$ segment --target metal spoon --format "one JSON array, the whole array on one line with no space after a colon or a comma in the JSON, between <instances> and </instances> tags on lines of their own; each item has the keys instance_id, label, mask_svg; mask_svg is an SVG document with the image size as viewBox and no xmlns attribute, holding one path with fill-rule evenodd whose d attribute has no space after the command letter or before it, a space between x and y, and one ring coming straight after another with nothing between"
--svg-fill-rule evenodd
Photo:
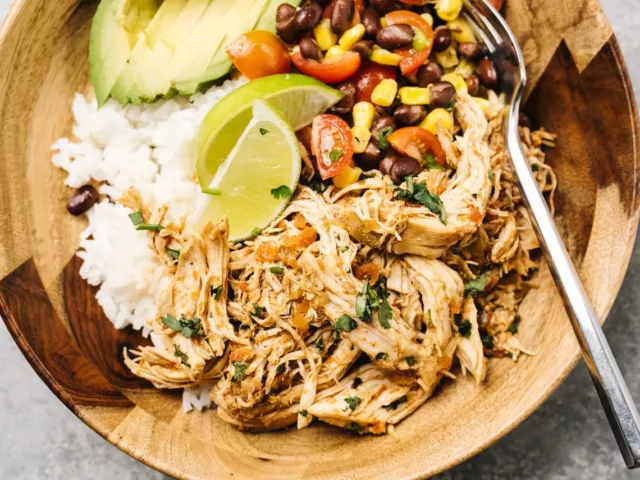
<instances>
[{"instance_id":1,"label":"metal spoon","mask_svg":"<svg viewBox=\"0 0 640 480\"><path fill-rule=\"evenodd\" d=\"M463 15L489 50L498 71L502 90L505 94L508 109L503 126L507 149L511 158L517 183L525 201L533 226L577 337L586 363L627 467L631 469L640 467L640 425L638 413L602 330L559 234L552 217L522 150L518 129L520 103L527 81L524 59L514 35L503 18L486 0L464 0Z\"/></svg>"}]
</instances>

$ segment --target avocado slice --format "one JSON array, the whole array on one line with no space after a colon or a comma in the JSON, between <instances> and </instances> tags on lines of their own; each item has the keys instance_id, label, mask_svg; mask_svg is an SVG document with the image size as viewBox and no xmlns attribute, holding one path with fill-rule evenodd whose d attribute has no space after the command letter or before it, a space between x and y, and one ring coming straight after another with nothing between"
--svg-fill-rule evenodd
<instances>
[{"instance_id":1,"label":"avocado slice","mask_svg":"<svg viewBox=\"0 0 640 480\"><path fill-rule=\"evenodd\" d=\"M213 0L165 0L149 28L140 37L132 54L128 65L119 79L112 93L123 105L128 102L137 103L144 101L153 101L156 97L168 94L170 86L167 67L176 50L199 22Z\"/></svg>"},{"instance_id":2,"label":"avocado slice","mask_svg":"<svg viewBox=\"0 0 640 480\"><path fill-rule=\"evenodd\" d=\"M228 44L244 33L253 30L267 7L270 0L248 0L242 8L234 8L228 5L235 3L222 0L216 0L220 5L220 14L216 23L226 26L215 33L215 40L211 43L216 46L209 51L207 56L197 55L198 61L193 61L193 54L189 56L189 61L182 64L190 68L172 70L178 74L174 79L174 86L182 94L189 95L195 92L199 84L206 80L203 75L215 57L219 55L228 60L225 49ZM211 25L203 25L209 29Z\"/></svg>"},{"instance_id":3,"label":"avocado slice","mask_svg":"<svg viewBox=\"0 0 640 480\"><path fill-rule=\"evenodd\" d=\"M274 32L276 31L276 16L277 8L283 3L287 3L297 8L302 2L302 0L287 0L284 2L281 0L269 0L257 23L253 26L235 35L227 35L223 44L212 58L204 73L198 81L201 84L216 80L225 75L230 71L233 65L226 53L226 48L241 34L251 30L264 30ZM195 91L198 86L193 78L192 83L183 85L183 91L187 93Z\"/></svg>"},{"instance_id":4,"label":"avocado slice","mask_svg":"<svg viewBox=\"0 0 640 480\"><path fill-rule=\"evenodd\" d=\"M157 0L102 0L98 7L93 19L90 37L89 58L90 75L98 105L101 106L106 102L113 87L121 73L126 68L129 57L136 43L138 34L146 29L158 9Z\"/></svg>"}]
</instances>

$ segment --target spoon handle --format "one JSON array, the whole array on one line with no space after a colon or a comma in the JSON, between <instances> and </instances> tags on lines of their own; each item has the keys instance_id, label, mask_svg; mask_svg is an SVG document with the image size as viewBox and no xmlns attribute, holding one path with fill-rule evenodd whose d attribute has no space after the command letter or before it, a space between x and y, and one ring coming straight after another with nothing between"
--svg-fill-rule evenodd
<instances>
[{"instance_id":1,"label":"spoon handle","mask_svg":"<svg viewBox=\"0 0 640 480\"><path fill-rule=\"evenodd\" d=\"M507 142L518 182L531 219L552 274L579 342L582 353L621 452L629 469L640 467L640 433L639 416L627 387L574 267L557 230L552 216L523 153L518 132L517 116L512 115L507 134Z\"/></svg>"}]
</instances>

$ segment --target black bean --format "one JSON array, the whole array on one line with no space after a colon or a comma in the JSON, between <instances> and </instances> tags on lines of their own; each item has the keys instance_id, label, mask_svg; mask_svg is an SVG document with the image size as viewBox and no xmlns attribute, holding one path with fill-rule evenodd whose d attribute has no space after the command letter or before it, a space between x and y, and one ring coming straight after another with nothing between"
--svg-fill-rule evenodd
<instances>
[{"instance_id":1,"label":"black bean","mask_svg":"<svg viewBox=\"0 0 640 480\"><path fill-rule=\"evenodd\" d=\"M380 144L381 134L385 133L384 137L386 138L391 131L395 130L396 126L394 120L391 116L382 116L375 121L374 122L371 131L373 141L381 148Z\"/></svg>"},{"instance_id":2,"label":"black bean","mask_svg":"<svg viewBox=\"0 0 640 480\"><path fill-rule=\"evenodd\" d=\"M371 0L369 4L379 12L379 13L383 15L395 10L401 10L405 9L402 4L395 0Z\"/></svg>"},{"instance_id":3,"label":"black bean","mask_svg":"<svg viewBox=\"0 0 640 480\"><path fill-rule=\"evenodd\" d=\"M433 44L432 50L436 52L442 52L447 49L451 45L452 39L452 34L450 29L445 26L437 27L434 33Z\"/></svg>"},{"instance_id":4,"label":"black bean","mask_svg":"<svg viewBox=\"0 0 640 480\"><path fill-rule=\"evenodd\" d=\"M383 48L389 50L402 47L412 43L415 33L410 25L402 24L394 24L382 29L377 33L376 40L379 45Z\"/></svg>"},{"instance_id":5,"label":"black bean","mask_svg":"<svg viewBox=\"0 0 640 480\"><path fill-rule=\"evenodd\" d=\"M453 100L456 93L455 87L449 82L443 81L445 82L438 82L432 85L431 94L431 106L435 108L442 108L447 106Z\"/></svg>"},{"instance_id":6,"label":"black bean","mask_svg":"<svg viewBox=\"0 0 640 480\"><path fill-rule=\"evenodd\" d=\"M296 27L294 25L294 20L296 13L296 8L286 2L278 6L276 17L276 29L281 39L287 43L295 43L297 35Z\"/></svg>"},{"instance_id":7,"label":"black bean","mask_svg":"<svg viewBox=\"0 0 640 480\"><path fill-rule=\"evenodd\" d=\"M66 207L69 213L75 216L81 215L86 212L97 203L99 199L99 195L96 189L91 185L85 185L77 189L76 189L68 201Z\"/></svg>"},{"instance_id":8,"label":"black bean","mask_svg":"<svg viewBox=\"0 0 640 480\"><path fill-rule=\"evenodd\" d=\"M363 170L367 171L378 168L380 161L382 157L381 151L374 141L370 141L366 148L364 152L356 155L356 160L358 164Z\"/></svg>"},{"instance_id":9,"label":"black bean","mask_svg":"<svg viewBox=\"0 0 640 480\"><path fill-rule=\"evenodd\" d=\"M425 65L421 66L418 71L418 81L420 87L425 88L429 85L436 82L440 81L443 74L443 70L440 65L434 62L430 62Z\"/></svg>"},{"instance_id":10,"label":"black bean","mask_svg":"<svg viewBox=\"0 0 640 480\"><path fill-rule=\"evenodd\" d=\"M303 57L308 59L319 60L320 58L320 50L316 42L313 38L309 37L304 37L300 42L300 51Z\"/></svg>"},{"instance_id":11,"label":"black bean","mask_svg":"<svg viewBox=\"0 0 640 480\"><path fill-rule=\"evenodd\" d=\"M347 30L352 19L354 11L354 0L336 0L331 17L331 27L334 33L341 34Z\"/></svg>"},{"instance_id":12,"label":"black bean","mask_svg":"<svg viewBox=\"0 0 640 480\"><path fill-rule=\"evenodd\" d=\"M397 158L399 158L399 155L392 153L388 153L381 161L379 165L379 170L385 175L390 175L390 171Z\"/></svg>"},{"instance_id":13,"label":"black bean","mask_svg":"<svg viewBox=\"0 0 640 480\"><path fill-rule=\"evenodd\" d=\"M497 71L493 62L489 58L485 58L480 61L476 69L476 72L481 82L485 87L490 88L497 86L498 82L498 76Z\"/></svg>"},{"instance_id":14,"label":"black bean","mask_svg":"<svg viewBox=\"0 0 640 480\"><path fill-rule=\"evenodd\" d=\"M369 57L373 51L373 42L369 40L360 40L354 44L351 50L357 52L363 57Z\"/></svg>"},{"instance_id":15,"label":"black bean","mask_svg":"<svg viewBox=\"0 0 640 480\"><path fill-rule=\"evenodd\" d=\"M480 83L478 76L474 74L472 74L466 79L466 83L469 95L473 96L477 96L479 91Z\"/></svg>"},{"instance_id":16,"label":"black bean","mask_svg":"<svg viewBox=\"0 0 640 480\"><path fill-rule=\"evenodd\" d=\"M427 111L425 107L420 105L400 105L395 111L393 117L396 123L407 126L410 125L414 125L420 123L427 116Z\"/></svg>"},{"instance_id":17,"label":"black bean","mask_svg":"<svg viewBox=\"0 0 640 480\"><path fill-rule=\"evenodd\" d=\"M322 7L314 1L312 1L302 5L302 6L297 12L294 19L294 25L297 31L301 32L313 29L320 21L322 17L323 11Z\"/></svg>"},{"instance_id":18,"label":"black bean","mask_svg":"<svg viewBox=\"0 0 640 480\"><path fill-rule=\"evenodd\" d=\"M353 108L355 104L357 87L355 83L351 81L346 81L337 86L338 90L345 95L342 100L332 107L332 110L336 113L341 114L345 114L350 113Z\"/></svg>"},{"instance_id":19,"label":"black bean","mask_svg":"<svg viewBox=\"0 0 640 480\"><path fill-rule=\"evenodd\" d=\"M469 59L473 59L479 56L482 52L480 47L478 43L474 42L463 42L458 45L458 51L460 55Z\"/></svg>"},{"instance_id":20,"label":"black bean","mask_svg":"<svg viewBox=\"0 0 640 480\"><path fill-rule=\"evenodd\" d=\"M361 17L361 22L365 28L367 35L372 36L376 36L378 32L382 29L379 14L375 10L371 8L366 8Z\"/></svg>"},{"instance_id":21,"label":"black bean","mask_svg":"<svg viewBox=\"0 0 640 480\"><path fill-rule=\"evenodd\" d=\"M414 158L406 156L399 156L393 163L390 169L389 175L394 183L394 184L399 185L404 181L405 177L418 174L421 169L420 163Z\"/></svg>"}]
</instances>

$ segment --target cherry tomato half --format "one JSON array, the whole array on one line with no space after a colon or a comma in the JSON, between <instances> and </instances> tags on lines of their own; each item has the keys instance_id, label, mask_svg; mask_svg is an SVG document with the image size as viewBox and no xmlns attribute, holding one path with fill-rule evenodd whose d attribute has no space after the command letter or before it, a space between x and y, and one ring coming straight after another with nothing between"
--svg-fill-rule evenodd
<instances>
[{"instance_id":1,"label":"cherry tomato half","mask_svg":"<svg viewBox=\"0 0 640 480\"><path fill-rule=\"evenodd\" d=\"M299 51L297 51L291 54L291 60L302 73L313 77L328 84L334 84L345 80L351 77L357 71L361 64L361 59L359 54L355 52L347 51L340 56L319 62L315 60L305 59Z\"/></svg>"},{"instance_id":2,"label":"cherry tomato half","mask_svg":"<svg viewBox=\"0 0 640 480\"><path fill-rule=\"evenodd\" d=\"M312 154L316 156L319 173L323 180L333 177L339 173L347 165L351 162L353 155L353 139L351 131L348 124L343 120L336 116L328 114L316 116L312 124Z\"/></svg>"},{"instance_id":3,"label":"cherry tomato half","mask_svg":"<svg viewBox=\"0 0 640 480\"><path fill-rule=\"evenodd\" d=\"M270 32L257 30L246 33L237 38L227 49L227 53L236 68L250 80L276 74L288 73L291 68L289 54L287 48L277 36Z\"/></svg>"},{"instance_id":4,"label":"cherry tomato half","mask_svg":"<svg viewBox=\"0 0 640 480\"><path fill-rule=\"evenodd\" d=\"M422 163L427 155L433 155L440 166L445 166L446 160L445 154L436 135L420 127L405 127L395 131L389 136L387 140L396 151L400 153L414 158Z\"/></svg>"},{"instance_id":5,"label":"cherry tomato half","mask_svg":"<svg viewBox=\"0 0 640 480\"><path fill-rule=\"evenodd\" d=\"M356 84L357 92L357 102L363 102L361 101L371 102L371 95L376 86L384 79L396 79L396 67L377 64L366 59L351 80Z\"/></svg>"},{"instance_id":6,"label":"cherry tomato half","mask_svg":"<svg viewBox=\"0 0 640 480\"><path fill-rule=\"evenodd\" d=\"M492 5L499 11L501 10L504 2L504 0L489 0Z\"/></svg>"},{"instance_id":7,"label":"cherry tomato half","mask_svg":"<svg viewBox=\"0 0 640 480\"><path fill-rule=\"evenodd\" d=\"M414 73L428 58L432 48L434 35L433 28L419 15L410 11L404 10L399 10L390 13L385 16L388 25L399 24L406 24L422 31L427 40L426 46L421 51L410 54L403 52L398 52L405 57L399 65L403 75L408 75Z\"/></svg>"}]
</instances>

